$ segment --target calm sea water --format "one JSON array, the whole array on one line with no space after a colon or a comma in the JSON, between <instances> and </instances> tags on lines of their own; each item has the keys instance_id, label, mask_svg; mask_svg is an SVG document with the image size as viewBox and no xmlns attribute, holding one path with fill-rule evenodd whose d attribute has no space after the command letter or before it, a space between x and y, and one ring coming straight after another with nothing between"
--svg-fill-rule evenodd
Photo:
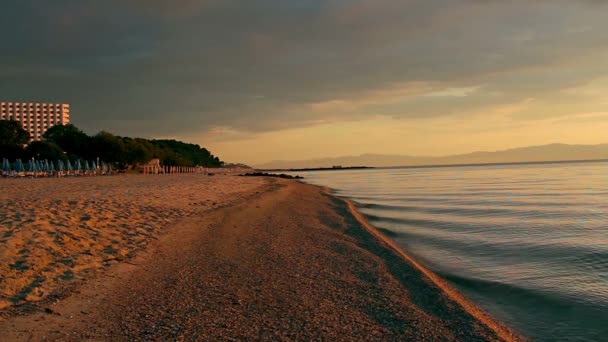
<instances>
[{"instance_id":1,"label":"calm sea water","mask_svg":"<svg viewBox=\"0 0 608 342\"><path fill-rule=\"evenodd\" d=\"M493 315L533 340L608 341L608 162L595 163L542 164L431 168L404 168L300 173L308 182L333 188L337 194L357 201L360 209L376 227L387 230L397 243L443 277Z\"/></svg>"}]
</instances>

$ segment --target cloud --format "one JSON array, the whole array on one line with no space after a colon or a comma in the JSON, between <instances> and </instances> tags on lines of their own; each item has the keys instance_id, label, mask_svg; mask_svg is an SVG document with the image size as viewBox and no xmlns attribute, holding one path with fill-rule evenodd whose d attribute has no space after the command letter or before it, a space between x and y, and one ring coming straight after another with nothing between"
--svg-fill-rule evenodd
<instances>
[{"instance_id":1,"label":"cloud","mask_svg":"<svg viewBox=\"0 0 608 342\"><path fill-rule=\"evenodd\" d=\"M313 125L321 122L358 120L378 115L402 119L474 113L535 97L541 100L591 80L606 64L596 57L606 53L608 23L593 1L551 1L523 2L446 0L424 1L383 0L371 1L205 0L52 1L23 0L3 7L0 18L0 93L12 99L71 101L75 123L90 131L105 129L133 135L190 135L222 126L234 132L262 132Z\"/></svg>"},{"instance_id":2,"label":"cloud","mask_svg":"<svg viewBox=\"0 0 608 342\"><path fill-rule=\"evenodd\" d=\"M465 97L469 96L479 90L480 86L474 86L472 87L457 87L449 88L433 92L426 94L426 96L433 97Z\"/></svg>"}]
</instances>

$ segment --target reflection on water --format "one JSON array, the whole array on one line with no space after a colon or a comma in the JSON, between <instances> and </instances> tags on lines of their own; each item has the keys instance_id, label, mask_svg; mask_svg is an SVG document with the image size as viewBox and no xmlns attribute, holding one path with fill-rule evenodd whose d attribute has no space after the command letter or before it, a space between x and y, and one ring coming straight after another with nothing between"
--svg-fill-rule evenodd
<instances>
[{"instance_id":1,"label":"reflection on water","mask_svg":"<svg viewBox=\"0 0 608 342\"><path fill-rule=\"evenodd\" d=\"M608 163L588 163L432 168L403 168L299 173L309 182L334 188L338 195L354 199L374 226L390 231L392 238L405 249L445 278L495 316L535 340L556 340L589 341L608 340Z\"/></svg>"}]
</instances>

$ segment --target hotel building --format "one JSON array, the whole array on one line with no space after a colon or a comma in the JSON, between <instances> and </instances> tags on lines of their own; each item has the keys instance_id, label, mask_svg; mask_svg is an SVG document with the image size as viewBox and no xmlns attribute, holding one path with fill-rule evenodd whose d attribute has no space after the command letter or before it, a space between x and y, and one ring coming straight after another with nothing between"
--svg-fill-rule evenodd
<instances>
[{"instance_id":1,"label":"hotel building","mask_svg":"<svg viewBox=\"0 0 608 342\"><path fill-rule=\"evenodd\" d=\"M30 133L30 140L40 140L45 131L49 128L60 123L64 125L70 122L70 104L48 103L16 102L0 102L0 120L12 120L20 122L23 128Z\"/></svg>"}]
</instances>

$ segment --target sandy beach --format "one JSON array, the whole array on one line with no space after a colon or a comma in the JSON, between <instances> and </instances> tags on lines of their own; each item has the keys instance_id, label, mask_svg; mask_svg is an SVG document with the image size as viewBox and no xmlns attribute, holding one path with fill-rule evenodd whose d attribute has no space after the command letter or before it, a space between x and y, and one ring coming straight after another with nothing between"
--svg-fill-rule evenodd
<instances>
[{"instance_id":1,"label":"sandy beach","mask_svg":"<svg viewBox=\"0 0 608 342\"><path fill-rule=\"evenodd\" d=\"M130 258L161 234L165 226L179 219L229 204L263 185L263 180L219 176L209 177L198 175L173 175L169 177L151 177L131 175L127 176L69 178L61 179L2 179L0 195L0 310L16 304L25 304L38 301L56 294L67 284L82 279L114 263Z\"/></svg>"},{"instance_id":2,"label":"sandy beach","mask_svg":"<svg viewBox=\"0 0 608 342\"><path fill-rule=\"evenodd\" d=\"M90 179L2 180L0 223L0 289L4 308L0 321L3 340L101 340L106 341L139 340L341 340L348 341L369 340L484 341L519 340L518 336L482 312L367 224L353 209L351 204L328 194L321 188L288 180L251 177L185 175L181 176L121 176Z\"/></svg>"}]
</instances>

